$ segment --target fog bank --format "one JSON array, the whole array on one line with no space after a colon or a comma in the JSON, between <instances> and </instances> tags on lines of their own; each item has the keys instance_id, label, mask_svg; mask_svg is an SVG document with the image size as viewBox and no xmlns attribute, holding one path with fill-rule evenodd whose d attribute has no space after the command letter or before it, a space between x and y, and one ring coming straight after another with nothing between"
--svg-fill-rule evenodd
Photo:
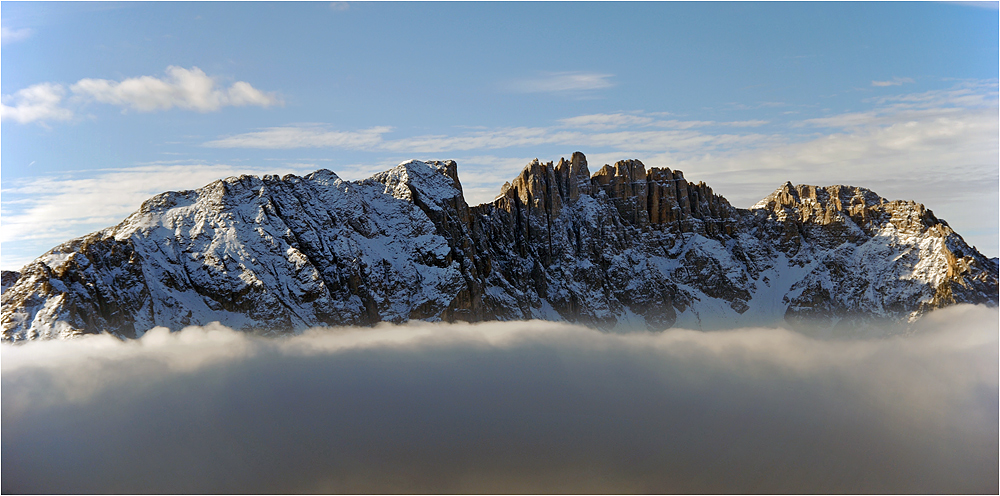
<instances>
[{"instance_id":1,"label":"fog bank","mask_svg":"<svg viewBox=\"0 0 1000 496\"><path fill-rule=\"evenodd\" d=\"M1 346L3 493L273 493L344 492L827 493L998 493L999 423L998 311L961 305L925 316L913 336L873 341L820 341L783 329L741 329L717 332L678 331L616 335L553 322L382 325L375 328L318 329L288 338L257 338L218 326L192 327L174 334L156 329L137 341L122 342L106 336Z\"/></svg>"}]
</instances>

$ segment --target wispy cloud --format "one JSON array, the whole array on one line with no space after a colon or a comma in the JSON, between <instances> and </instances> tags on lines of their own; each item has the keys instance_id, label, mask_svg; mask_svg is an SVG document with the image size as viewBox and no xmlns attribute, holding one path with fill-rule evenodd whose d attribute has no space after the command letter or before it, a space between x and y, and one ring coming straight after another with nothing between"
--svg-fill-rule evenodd
<instances>
[{"instance_id":1,"label":"wispy cloud","mask_svg":"<svg viewBox=\"0 0 1000 496\"><path fill-rule=\"evenodd\" d=\"M749 104L737 103L733 102L728 104L732 107L737 110L755 110L765 108L775 108L787 106L788 104L784 102L772 101L765 101L754 104Z\"/></svg>"},{"instance_id":2,"label":"wispy cloud","mask_svg":"<svg viewBox=\"0 0 1000 496\"><path fill-rule=\"evenodd\" d=\"M542 145L555 143L562 138L570 135L571 133L552 132L549 128L539 127L512 127L473 132L455 136L447 135L427 135L395 140L384 145L388 149L399 152L434 153L452 151L485 150Z\"/></svg>"},{"instance_id":3,"label":"wispy cloud","mask_svg":"<svg viewBox=\"0 0 1000 496\"><path fill-rule=\"evenodd\" d=\"M901 85L905 83L914 83L914 80L910 78L904 78L894 77L893 79L884 81L872 81L872 86L880 87L897 86Z\"/></svg>"},{"instance_id":4,"label":"wispy cloud","mask_svg":"<svg viewBox=\"0 0 1000 496\"><path fill-rule=\"evenodd\" d=\"M654 118L646 116L618 113L614 114L598 114L584 115L559 120L565 127L598 130L614 129L633 126L643 126L648 125L654 122Z\"/></svg>"},{"instance_id":5,"label":"wispy cloud","mask_svg":"<svg viewBox=\"0 0 1000 496\"><path fill-rule=\"evenodd\" d=\"M999 94L997 80L987 81L975 80L973 81L961 81L950 88L933 90L917 93L909 93L883 96L871 99L871 101L889 108L900 109L915 108L919 109L940 108L977 108L996 106Z\"/></svg>"},{"instance_id":6,"label":"wispy cloud","mask_svg":"<svg viewBox=\"0 0 1000 496\"><path fill-rule=\"evenodd\" d=\"M352 150L381 150L405 153L434 153L528 147L542 145L562 145L568 147L600 146L634 150L689 150L697 148L708 150L767 139L761 134L704 133L693 129L706 126L745 128L768 124L763 120L726 122L700 121L656 120L647 116L618 113L583 115L560 120L558 125L543 127L516 127L476 130L458 134L421 135L390 140L382 136L393 129L389 127L378 127L356 131L332 131L323 126L314 124L278 127L230 136L204 143L207 147L280 149L293 148L338 148Z\"/></svg>"},{"instance_id":7,"label":"wispy cloud","mask_svg":"<svg viewBox=\"0 0 1000 496\"><path fill-rule=\"evenodd\" d=\"M724 122L720 124L733 127L757 127L769 124L771 122L766 120L747 120L743 121L734 121Z\"/></svg>"},{"instance_id":8,"label":"wispy cloud","mask_svg":"<svg viewBox=\"0 0 1000 496\"><path fill-rule=\"evenodd\" d=\"M316 125L276 127L247 133L235 135L204 143L204 146L219 148L249 148L270 149L321 148L328 147L360 150L371 149L383 143L382 135L391 132L393 128L386 126L375 127L356 131L331 131Z\"/></svg>"},{"instance_id":9,"label":"wispy cloud","mask_svg":"<svg viewBox=\"0 0 1000 496\"><path fill-rule=\"evenodd\" d=\"M17 29L13 29L3 26L0 29L0 45L6 45L6 44L23 40L27 38L32 34L32 30L28 28Z\"/></svg>"},{"instance_id":10,"label":"wispy cloud","mask_svg":"<svg viewBox=\"0 0 1000 496\"><path fill-rule=\"evenodd\" d=\"M3 95L2 119L21 123L71 120L75 113L66 106L90 102L104 103L142 112L148 112L178 108L203 112L215 111L226 106L259 106L266 107L283 103L277 93L264 93L244 81L238 81L226 88L218 86L216 78L210 77L197 67L189 69L169 65L163 78L148 76L129 78L119 82L105 79L82 79L68 88L74 97L65 100L68 91L62 84L49 82L37 84L21 90L12 95Z\"/></svg>"},{"instance_id":11,"label":"wispy cloud","mask_svg":"<svg viewBox=\"0 0 1000 496\"><path fill-rule=\"evenodd\" d=\"M713 126L718 127L756 127L768 124L766 120L727 121L723 122L669 119L665 120L652 118L660 113L616 113L614 114L597 114L585 115L562 119L558 121L566 128L582 129L600 131L630 128L653 127L675 129L688 129Z\"/></svg>"},{"instance_id":12,"label":"wispy cloud","mask_svg":"<svg viewBox=\"0 0 1000 496\"><path fill-rule=\"evenodd\" d=\"M513 91L527 93L576 93L611 88L616 84L609 80L615 76L611 74L582 72L551 72L535 78L528 78L515 80L508 83L508 88Z\"/></svg>"}]
</instances>

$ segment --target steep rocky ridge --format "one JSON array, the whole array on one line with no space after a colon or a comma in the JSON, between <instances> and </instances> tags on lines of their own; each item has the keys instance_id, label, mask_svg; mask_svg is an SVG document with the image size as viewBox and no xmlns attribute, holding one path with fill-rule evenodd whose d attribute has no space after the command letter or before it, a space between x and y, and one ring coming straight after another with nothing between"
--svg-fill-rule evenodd
<instances>
[{"instance_id":1,"label":"steep rocky ridge","mask_svg":"<svg viewBox=\"0 0 1000 496\"><path fill-rule=\"evenodd\" d=\"M918 203L886 200L863 187L784 185L749 210L735 208L703 183L689 183L680 171L646 167L637 160L624 160L591 173L584 155L576 152L568 161L529 163L492 203L469 207L463 198L455 162L407 162L363 181L344 181L326 169L304 176L230 177L197 190L159 194L118 225L62 244L24 267L17 276L5 274L0 316L4 340L14 341L100 332L135 338L154 326L178 327L215 321L250 332L286 332L318 325L360 325L414 319L465 321L532 319L568 320L606 329L720 328L733 325L774 324L784 319L827 333L851 333L871 322L904 322L931 309L958 303L997 304L997 264L969 246L946 224Z\"/></svg>"},{"instance_id":2,"label":"steep rocky ridge","mask_svg":"<svg viewBox=\"0 0 1000 496\"><path fill-rule=\"evenodd\" d=\"M811 265L811 271L791 288L786 318L824 322L834 319L849 323L877 316L892 318L906 312L915 314L957 303L997 304L997 264L971 247L944 221L936 218L932 211L913 201L889 201L866 189L848 186L817 187L787 183L752 207L766 213L773 222L764 225L763 232L781 241L780 245L796 264ZM901 284L900 280L920 283Z\"/></svg>"}]
</instances>

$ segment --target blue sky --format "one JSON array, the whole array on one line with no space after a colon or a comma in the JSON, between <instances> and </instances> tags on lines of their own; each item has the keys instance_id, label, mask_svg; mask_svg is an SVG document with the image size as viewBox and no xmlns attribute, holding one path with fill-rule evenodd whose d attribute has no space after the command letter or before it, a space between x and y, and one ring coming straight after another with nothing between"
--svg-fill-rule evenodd
<instances>
[{"instance_id":1,"label":"blue sky","mask_svg":"<svg viewBox=\"0 0 1000 496\"><path fill-rule=\"evenodd\" d=\"M469 203L486 202L531 159L554 160L578 150L588 155L592 170L621 159L638 157L648 165L683 170L689 179L705 181L737 206L748 207L784 182L867 186L888 199L911 199L924 203L988 256L998 255L998 166L1000 159L998 104L998 4L922 3L295 3L2 3L3 36L0 85L4 114L0 128L0 266L14 270L60 242L119 222L148 197L161 191L194 188L235 173L305 173L327 167L347 179L362 178L408 159L456 159Z\"/></svg>"}]
</instances>

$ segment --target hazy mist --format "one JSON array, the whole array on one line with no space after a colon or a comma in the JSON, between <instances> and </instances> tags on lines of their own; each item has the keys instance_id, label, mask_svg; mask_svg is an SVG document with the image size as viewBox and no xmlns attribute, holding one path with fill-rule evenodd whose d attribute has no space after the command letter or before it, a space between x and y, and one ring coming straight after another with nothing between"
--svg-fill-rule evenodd
<instances>
[{"instance_id":1,"label":"hazy mist","mask_svg":"<svg viewBox=\"0 0 1000 496\"><path fill-rule=\"evenodd\" d=\"M172 334L160 328L133 342L122 342L106 336L1 346L3 493L273 493L332 492L841 493L998 493L998 311L960 305L924 317L910 337L867 341L821 341L782 329L743 329L716 332L678 331L618 335L552 322L381 325L375 328L322 329L287 338L258 338L217 326L194 327Z\"/></svg>"}]
</instances>

